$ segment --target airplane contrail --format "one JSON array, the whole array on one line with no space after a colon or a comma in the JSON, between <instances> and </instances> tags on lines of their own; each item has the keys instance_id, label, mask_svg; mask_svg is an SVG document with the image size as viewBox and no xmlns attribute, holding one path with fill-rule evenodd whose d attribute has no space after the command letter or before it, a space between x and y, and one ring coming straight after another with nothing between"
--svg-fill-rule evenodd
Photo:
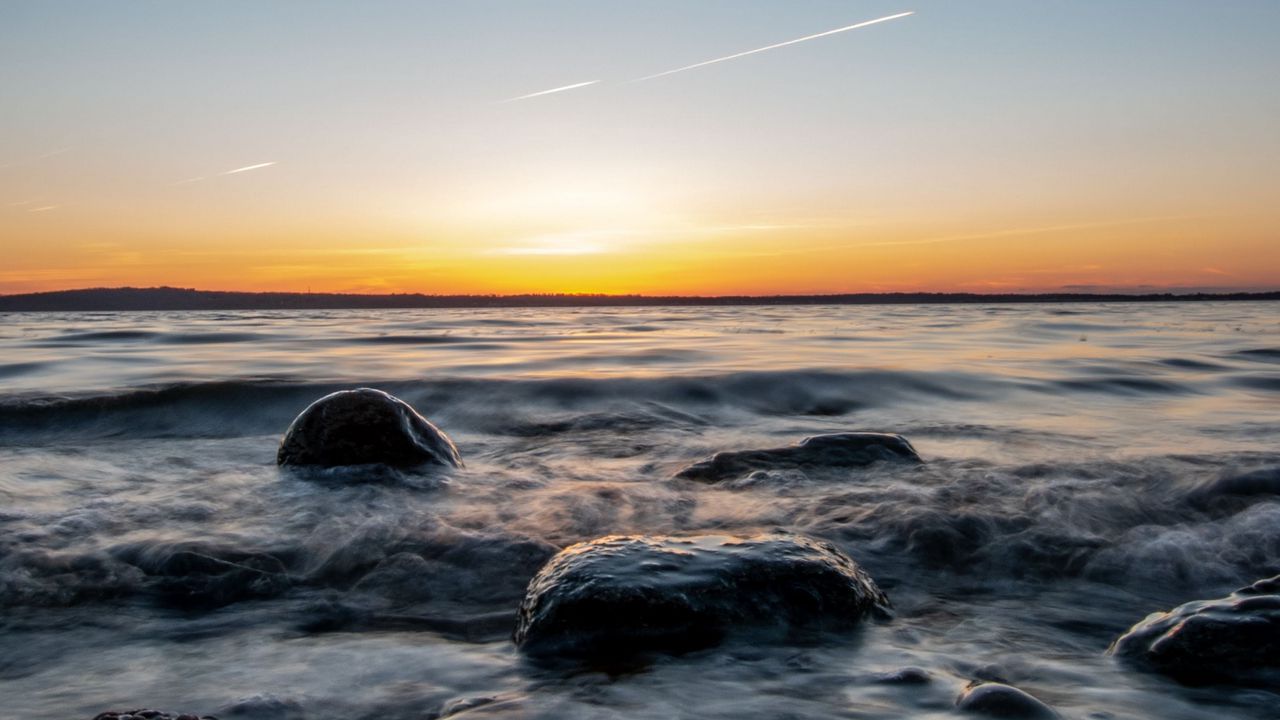
<instances>
[{"instance_id":1,"label":"airplane contrail","mask_svg":"<svg viewBox=\"0 0 1280 720\"><path fill-rule=\"evenodd\" d=\"M629 82L641 82L722 62L764 52L799 43L877 24L913 15L915 11L908 11L839 28L791 40L698 63L674 69L635 79Z\"/></svg>"},{"instance_id":2,"label":"airplane contrail","mask_svg":"<svg viewBox=\"0 0 1280 720\"><path fill-rule=\"evenodd\" d=\"M252 165L235 169L221 173L223 175L231 175L267 167L277 164L276 160Z\"/></svg>"},{"instance_id":3,"label":"airplane contrail","mask_svg":"<svg viewBox=\"0 0 1280 720\"><path fill-rule=\"evenodd\" d=\"M560 92L571 90L596 84L600 82L599 80L592 80L546 90L506 99L499 102L504 103L517 101Z\"/></svg>"}]
</instances>

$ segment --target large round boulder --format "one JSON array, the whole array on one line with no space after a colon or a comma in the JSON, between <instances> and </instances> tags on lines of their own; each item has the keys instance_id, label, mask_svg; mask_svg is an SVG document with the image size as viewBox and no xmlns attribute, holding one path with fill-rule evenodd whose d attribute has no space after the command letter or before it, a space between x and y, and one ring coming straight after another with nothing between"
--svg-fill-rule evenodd
<instances>
[{"instance_id":1,"label":"large round boulder","mask_svg":"<svg viewBox=\"0 0 1280 720\"><path fill-rule=\"evenodd\" d=\"M314 402L295 419L283 437L277 456L278 465L331 467L367 464L380 464L400 469L430 464L460 467L462 463L456 447L444 433L400 399L377 389L362 388L332 393Z\"/></svg>"},{"instance_id":2,"label":"large round boulder","mask_svg":"<svg viewBox=\"0 0 1280 720\"><path fill-rule=\"evenodd\" d=\"M1112 644L1109 653L1165 674L1187 684L1197 685L1218 683L1280 687L1280 575L1237 591L1226 598L1188 603L1167 612L1154 613L1136 625Z\"/></svg>"},{"instance_id":3,"label":"large round boulder","mask_svg":"<svg viewBox=\"0 0 1280 720\"><path fill-rule=\"evenodd\" d=\"M554 556L531 581L519 612L514 641L526 654L605 661L631 658L655 652L681 653L715 645L736 631L755 631L761 639L800 631L848 629L870 614L887 616L890 602L873 581L850 557L829 544L800 536L769 534L752 537L708 536L682 537L610 536L574 545Z\"/></svg>"},{"instance_id":4,"label":"large round boulder","mask_svg":"<svg viewBox=\"0 0 1280 720\"><path fill-rule=\"evenodd\" d=\"M741 477L757 471L796 470L859 467L882 461L922 462L920 456L906 439L896 434L872 432L845 432L808 437L793 445L775 448L720 452L707 459L688 466L678 472L675 477L691 480L713 483Z\"/></svg>"}]
</instances>

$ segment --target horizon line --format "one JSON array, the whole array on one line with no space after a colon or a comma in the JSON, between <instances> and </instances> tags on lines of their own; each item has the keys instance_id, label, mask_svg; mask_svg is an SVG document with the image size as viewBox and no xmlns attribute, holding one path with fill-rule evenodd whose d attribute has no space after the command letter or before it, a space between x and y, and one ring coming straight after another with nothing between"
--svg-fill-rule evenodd
<instances>
[{"instance_id":1,"label":"horizon line","mask_svg":"<svg viewBox=\"0 0 1280 720\"><path fill-rule=\"evenodd\" d=\"M948 290L891 290L827 292L696 294L670 294L575 292L466 293L389 292L264 290L216 290L170 286L95 286L87 287L0 294L0 300L31 299L60 295L70 297L90 293L126 295L165 293L193 296L242 296L247 300L255 297L318 298L372 300L418 299L452 301L476 299L483 300L562 299L668 301L768 300L773 301L855 298L1048 298L1235 297L1280 298L1280 286L1265 288L1254 287L1136 286L1128 288L1114 287L1066 286L1055 289L988 291Z\"/></svg>"}]
</instances>

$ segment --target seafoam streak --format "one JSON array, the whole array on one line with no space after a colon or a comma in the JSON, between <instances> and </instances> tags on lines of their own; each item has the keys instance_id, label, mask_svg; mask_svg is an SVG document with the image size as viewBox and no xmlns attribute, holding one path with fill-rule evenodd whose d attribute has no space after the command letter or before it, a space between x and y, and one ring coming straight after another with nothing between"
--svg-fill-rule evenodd
<instances>
[{"instance_id":1,"label":"seafoam streak","mask_svg":"<svg viewBox=\"0 0 1280 720\"><path fill-rule=\"evenodd\" d=\"M499 102L504 103L513 102L551 94L567 91L592 85L599 83L599 80L592 80L532 93L507 99Z\"/></svg>"},{"instance_id":2,"label":"seafoam streak","mask_svg":"<svg viewBox=\"0 0 1280 720\"><path fill-rule=\"evenodd\" d=\"M709 60L635 79L629 82L640 82L723 62L796 44L889 21L913 15L914 11L900 13L855 24L775 44L722 57Z\"/></svg>"}]
</instances>

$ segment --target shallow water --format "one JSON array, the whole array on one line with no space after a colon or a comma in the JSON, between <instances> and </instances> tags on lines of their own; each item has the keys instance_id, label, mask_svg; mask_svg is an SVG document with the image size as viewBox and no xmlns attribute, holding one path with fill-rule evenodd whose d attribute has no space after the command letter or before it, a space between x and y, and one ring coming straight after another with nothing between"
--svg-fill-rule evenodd
<instances>
[{"instance_id":1,"label":"shallow water","mask_svg":"<svg viewBox=\"0 0 1280 720\"><path fill-rule=\"evenodd\" d=\"M1071 718L1274 717L1280 695L1257 690L1189 688L1121 666L1103 654L1112 639L1152 611L1216 596L1280 571L1280 306L1266 303L1205 304L674 308L637 309L19 314L0 316L0 717L71 718L138 706L248 718L599 717L957 718L953 699L970 680L1000 678L1032 693ZM898 616L815 644L738 643L675 658L624 676L548 670L523 663L508 639L525 583L557 548L610 533L749 534L777 529L828 539L857 559L892 597ZM468 464L465 469L351 485L340 472L300 478L273 465L280 434L299 410L327 391L364 384L405 398L452 436ZM926 463L774 473L721 487L671 479L680 468L719 450L769 447L844 429L905 434ZM932 675L927 685L894 685L877 677L911 665ZM191 558L214 557L255 570L227 574ZM1253 471L1261 481L1231 481Z\"/></svg>"}]
</instances>

